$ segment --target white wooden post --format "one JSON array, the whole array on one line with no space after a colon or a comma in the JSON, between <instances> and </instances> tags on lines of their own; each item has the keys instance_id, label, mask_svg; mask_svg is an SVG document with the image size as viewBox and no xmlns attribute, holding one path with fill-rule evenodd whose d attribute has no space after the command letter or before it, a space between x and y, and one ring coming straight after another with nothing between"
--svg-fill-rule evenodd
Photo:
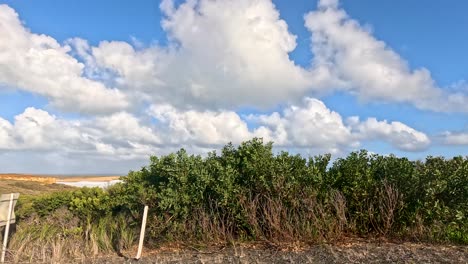
<instances>
[{"instance_id":1,"label":"white wooden post","mask_svg":"<svg viewBox=\"0 0 468 264\"><path fill-rule=\"evenodd\" d=\"M145 204L143 216L141 229L139 243L137 255L135 258L137 260L141 258L142 251L144 239L146 225L148 210L148 206L146 205Z\"/></svg>"},{"instance_id":2,"label":"white wooden post","mask_svg":"<svg viewBox=\"0 0 468 264\"><path fill-rule=\"evenodd\" d=\"M4 236L3 243L1 258L1 263L4 263L7 246L9 232L11 216L13 209L13 205L14 193L12 193L11 192L10 197L8 212L7 219Z\"/></svg>"}]
</instances>

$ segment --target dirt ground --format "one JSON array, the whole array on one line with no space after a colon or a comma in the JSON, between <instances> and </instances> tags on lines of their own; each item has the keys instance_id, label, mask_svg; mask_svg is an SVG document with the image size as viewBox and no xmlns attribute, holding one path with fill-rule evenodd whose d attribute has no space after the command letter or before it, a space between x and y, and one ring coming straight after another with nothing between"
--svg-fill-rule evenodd
<instances>
[{"instance_id":1,"label":"dirt ground","mask_svg":"<svg viewBox=\"0 0 468 264\"><path fill-rule=\"evenodd\" d=\"M144 253L142 258L138 261L128 257L107 256L94 259L89 259L83 262L93 264L118 263L139 263L143 264L150 263L198 263L280 263L278 264L287 263L468 263L468 247L462 246L433 245L414 243L394 243L386 242L380 243L376 242L354 241L355 242L343 243L336 245L318 245L299 250L279 250L271 248L232 247L209 251L210 250L183 250L179 251L163 250Z\"/></svg>"}]
</instances>

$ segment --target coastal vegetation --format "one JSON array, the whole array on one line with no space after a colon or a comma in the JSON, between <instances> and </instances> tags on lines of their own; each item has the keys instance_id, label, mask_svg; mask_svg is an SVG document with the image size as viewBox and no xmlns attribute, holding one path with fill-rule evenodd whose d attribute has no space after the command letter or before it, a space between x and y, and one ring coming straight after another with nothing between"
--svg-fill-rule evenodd
<instances>
[{"instance_id":1,"label":"coastal vegetation","mask_svg":"<svg viewBox=\"0 0 468 264\"><path fill-rule=\"evenodd\" d=\"M152 156L148 165L121 178L122 182L105 189L95 188L76 188L20 198L17 208L17 227L10 240L8 259L15 262L36 260L58 262L64 259L78 259L108 252L124 252L134 246L137 240L144 205L150 206L145 245L155 247L170 243L181 243L192 246L205 246L220 244L260 242L278 246L289 243L314 244L335 242L346 237L377 238L435 243L468 244L468 157L428 157L424 160L412 161L404 157L378 155L362 150L332 161L330 154L308 157L284 152L274 152L272 143L266 143L256 138L236 146L228 144L218 152L211 152L204 156L190 154L183 150L164 156Z\"/></svg>"}]
</instances>

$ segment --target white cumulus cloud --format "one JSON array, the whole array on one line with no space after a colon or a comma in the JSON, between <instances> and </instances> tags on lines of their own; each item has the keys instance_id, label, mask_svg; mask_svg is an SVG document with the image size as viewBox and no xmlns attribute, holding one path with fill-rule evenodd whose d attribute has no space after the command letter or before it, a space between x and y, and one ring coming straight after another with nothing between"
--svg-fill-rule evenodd
<instances>
[{"instance_id":1,"label":"white cumulus cloud","mask_svg":"<svg viewBox=\"0 0 468 264\"><path fill-rule=\"evenodd\" d=\"M350 146L356 146L359 144L354 139L349 128L344 125L341 115L327 108L324 103L319 100L310 98L306 98L301 105L292 105L288 107L281 113L275 112L269 115L250 115L249 119L256 121L261 125L259 131L263 132L266 138L270 138L281 146L292 147L308 147L317 148L318 152L322 151L335 153L340 152Z\"/></svg>"},{"instance_id":2,"label":"white cumulus cloud","mask_svg":"<svg viewBox=\"0 0 468 264\"><path fill-rule=\"evenodd\" d=\"M412 70L404 59L382 41L375 38L370 31L365 29L355 20L349 17L345 11L338 7L337 1L321 0L318 5L318 10L311 12L305 16L306 26L312 34L312 48L315 66L328 69L332 76L343 83L342 89L347 89L359 97L368 100L376 100L410 103L421 109L452 112L468 112L468 95L462 92L454 93L447 92L437 86L428 69L420 68Z\"/></svg>"},{"instance_id":3,"label":"white cumulus cloud","mask_svg":"<svg viewBox=\"0 0 468 264\"><path fill-rule=\"evenodd\" d=\"M80 166L74 159L92 163L93 159L110 165L109 160L144 160L151 154L164 154L182 147L197 153L203 153L231 142L236 144L260 136L280 148L319 153L329 152L339 154L358 148L366 141L383 141L402 151L424 151L432 144L428 135L398 121L378 120L374 118L345 117L329 108L322 101L309 97L341 91L346 91L362 99L411 104L420 109L451 112L468 112L467 84L462 81L445 88L438 87L427 68L412 69L407 61L350 16L340 6L338 0L320 0L316 10L305 15L305 26L310 32L313 57L309 66L297 65L289 56L296 48L296 39L271 0L189 0L185 1L163 0L160 6L163 14L162 27L169 41L167 45L151 44L133 44L122 41L103 41L93 47L86 39L72 38L61 44L52 37L30 31L20 20L17 13L6 5L0 5L0 89L17 89L45 97L52 106L49 112L31 106L10 120L0 118L0 156L18 160L22 153L36 160L47 159L51 164L56 160L75 168ZM442 142L448 145L468 145L467 132L444 132ZM87 113L76 119L61 118L64 112ZM238 112L244 107L256 110L245 114ZM0 160L0 166L9 166L7 162ZM257 115L257 110L266 111Z\"/></svg>"},{"instance_id":4,"label":"white cumulus cloud","mask_svg":"<svg viewBox=\"0 0 468 264\"><path fill-rule=\"evenodd\" d=\"M406 61L382 41L377 39L341 8L337 0L320 0L317 9L305 16L305 24L312 35L311 47L314 56L308 67L296 65L288 56L296 47L296 36L289 32L287 23L280 18L280 14L271 0L228 0L220 1L198 0L185 1L177 5L171 0L165 0L160 4L164 17L161 23L169 41L166 46L155 45L135 47L124 41L103 41L97 47L90 46L86 40L73 38L61 45L51 37L30 32L20 21L16 12L6 5L0 5L0 85L14 89L20 89L46 96L53 105L63 110L93 113L107 113L123 111L131 105L133 110L139 105L167 103L179 107L206 109L237 109L245 105L265 109L286 103L297 103L302 98L314 93L318 95L339 90L345 90L363 99L414 104L418 108L435 111L468 112L468 97L465 90L441 89L435 82L427 68L411 69ZM81 57L82 63L73 57Z\"/></svg>"},{"instance_id":5,"label":"white cumulus cloud","mask_svg":"<svg viewBox=\"0 0 468 264\"><path fill-rule=\"evenodd\" d=\"M19 89L45 96L55 106L64 110L91 113L105 113L125 108L129 105L124 95L116 89L111 89L99 82L83 77L84 65L68 54L70 47L60 45L53 37L31 33L20 21L17 13L7 5L0 5L0 88Z\"/></svg>"},{"instance_id":6,"label":"white cumulus cloud","mask_svg":"<svg viewBox=\"0 0 468 264\"><path fill-rule=\"evenodd\" d=\"M177 109L170 105L165 104L161 105L155 105L150 108L149 113L160 122L159 129L165 132L167 144L182 144L205 145L222 145L231 142L238 144L255 136L249 129L246 123L237 113L230 111L207 111L183 110Z\"/></svg>"},{"instance_id":7,"label":"white cumulus cloud","mask_svg":"<svg viewBox=\"0 0 468 264\"><path fill-rule=\"evenodd\" d=\"M22 113L16 116L13 123L0 118L0 150L13 151L32 151L61 152L86 156L101 155L108 156L114 159L142 157L146 157L154 153L157 146L160 142L158 137L149 127L142 125L137 118L127 113L118 113L103 117L81 120L68 120L59 118L43 110L29 107Z\"/></svg>"},{"instance_id":8,"label":"white cumulus cloud","mask_svg":"<svg viewBox=\"0 0 468 264\"><path fill-rule=\"evenodd\" d=\"M444 143L448 145L459 145L463 146L464 145L468 145L468 132L454 132L446 131L442 136L443 140L443 144Z\"/></svg>"},{"instance_id":9,"label":"white cumulus cloud","mask_svg":"<svg viewBox=\"0 0 468 264\"><path fill-rule=\"evenodd\" d=\"M288 56L296 47L296 37L288 31L288 25L279 17L279 12L270 0L209 1L205 0L186 1L176 5L173 0L165 0L160 5L165 16L162 25L170 41L168 46L151 46L147 48L136 48L128 43L119 41L105 41L92 48L84 58L93 57L91 66L113 71L117 74L116 81L120 87L138 94L138 98L155 102L169 102L174 105L216 109L253 105L257 107L268 107L287 102L291 103L311 92L318 95L339 90L346 90L365 100L377 100L412 104L418 108L435 111L468 112L468 97L464 91L454 91L438 87L427 68L411 69L403 58L347 14L340 6L337 0L319 1L317 10L305 15L305 25L312 34L311 46L314 56L309 67L298 66Z\"/></svg>"},{"instance_id":10,"label":"white cumulus cloud","mask_svg":"<svg viewBox=\"0 0 468 264\"><path fill-rule=\"evenodd\" d=\"M187 104L214 107L236 107L242 105L269 106L274 105L286 98L299 98L309 87L311 78L319 79L323 77L319 74L312 75L289 59L288 53L296 48L296 37L289 32L287 23L281 19L278 11L270 0L208 1L186 1L175 8L172 1L163 1L161 6L165 16L162 25L170 40L169 46L165 47L154 46L137 50L128 43L115 41L101 43L92 49L92 54L100 67L113 70L118 74L117 80L122 88L132 88L144 93L157 102L168 101L177 105Z\"/></svg>"},{"instance_id":11,"label":"white cumulus cloud","mask_svg":"<svg viewBox=\"0 0 468 264\"><path fill-rule=\"evenodd\" d=\"M350 126L351 126L357 138L368 140L380 140L388 142L395 147L401 150L410 151L421 151L427 149L431 142L428 136L424 133L416 130L403 123L397 121L389 122L385 120L383 121L379 121L374 118L369 118L365 121L360 121L358 117L351 117L347 119Z\"/></svg>"},{"instance_id":12,"label":"white cumulus cloud","mask_svg":"<svg viewBox=\"0 0 468 264\"><path fill-rule=\"evenodd\" d=\"M426 149L431 142L425 134L399 122L378 121L374 117L361 122L358 117L351 117L345 122L340 114L331 110L318 99L306 98L299 104L292 104L280 111L267 114L251 114L244 116L230 110L189 110L178 108L168 104L153 105L147 110L146 115L139 118L127 112L121 112L84 119L69 120L58 117L43 110L31 107L15 117L13 122L0 118L0 155L4 156L9 153L23 153L25 157L36 157L38 153L44 153L66 164L73 164L73 158L88 160L145 160L150 155L166 154L182 147L196 153L203 153L221 147L229 142L237 144L255 137L261 137L266 141L274 141L277 148L284 149L294 149L301 152L343 154L360 146L362 142L373 140L385 141L399 149L409 151L418 151Z\"/></svg>"}]
</instances>

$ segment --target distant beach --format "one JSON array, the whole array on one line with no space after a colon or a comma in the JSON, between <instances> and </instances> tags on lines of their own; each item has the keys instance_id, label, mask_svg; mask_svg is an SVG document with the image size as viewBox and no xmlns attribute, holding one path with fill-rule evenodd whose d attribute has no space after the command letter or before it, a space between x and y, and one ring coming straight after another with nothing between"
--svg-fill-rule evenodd
<instances>
[{"instance_id":1,"label":"distant beach","mask_svg":"<svg viewBox=\"0 0 468 264\"><path fill-rule=\"evenodd\" d=\"M79 187L106 187L121 181L118 179L122 176L112 175L49 175L22 174L11 173L7 173L5 174L0 174L0 179L4 179L22 181L29 181L38 182L44 184L62 184Z\"/></svg>"}]
</instances>

